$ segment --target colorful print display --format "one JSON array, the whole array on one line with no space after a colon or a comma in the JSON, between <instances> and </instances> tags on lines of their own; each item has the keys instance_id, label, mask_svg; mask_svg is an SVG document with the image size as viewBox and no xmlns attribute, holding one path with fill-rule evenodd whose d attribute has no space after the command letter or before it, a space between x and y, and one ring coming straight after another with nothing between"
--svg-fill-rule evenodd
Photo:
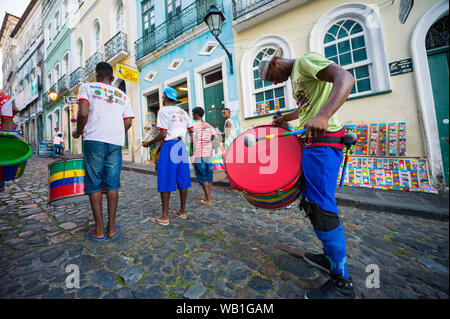
<instances>
[{"instance_id":1,"label":"colorful print display","mask_svg":"<svg viewBox=\"0 0 450 319\"><path fill-rule=\"evenodd\" d=\"M348 162L347 171L345 177L344 185L348 186L365 187L371 188L421 192L434 193L438 193L437 189L430 186L430 183L426 160L414 158L404 159L378 159L366 157L349 157ZM337 183L339 186L343 162L342 164Z\"/></svg>"},{"instance_id":2,"label":"colorful print display","mask_svg":"<svg viewBox=\"0 0 450 319\"><path fill-rule=\"evenodd\" d=\"M357 136L357 143L351 150L350 155L373 156L405 156L406 150L406 125L405 121L400 123L388 123L390 124L382 123L362 124L355 125L351 124L344 125L346 133L354 132Z\"/></svg>"}]
</instances>

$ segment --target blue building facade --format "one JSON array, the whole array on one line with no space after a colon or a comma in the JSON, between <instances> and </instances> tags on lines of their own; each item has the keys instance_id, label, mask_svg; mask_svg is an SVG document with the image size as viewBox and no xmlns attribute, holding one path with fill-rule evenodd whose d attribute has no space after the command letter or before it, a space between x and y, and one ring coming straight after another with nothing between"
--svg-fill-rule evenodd
<instances>
[{"instance_id":1,"label":"blue building facade","mask_svg":"<svg viewBox=\"0 0 450 319\"><path fill-rule=\"evenodd\" d=\"M223 0L165 0L161 1L149 0L137 0L137 19L138 39L135 43L136 53L136 63L139 70L141 105L143 112L143 138L152 137L157 131L155 127L157 112L161 105L162 91L169 85L177 90L181 107L191 115L192 109L199 106L205 109L205 120L218 130L224 132L224 121L221 115L222 108L229 108L239 133L239 108L236 72L231 72L230 61L226 53L209 30L203 19L212 5L221 9L225 16L219 39L234 57L232 22L231 1Z\"/></svg>"}]
</instances>

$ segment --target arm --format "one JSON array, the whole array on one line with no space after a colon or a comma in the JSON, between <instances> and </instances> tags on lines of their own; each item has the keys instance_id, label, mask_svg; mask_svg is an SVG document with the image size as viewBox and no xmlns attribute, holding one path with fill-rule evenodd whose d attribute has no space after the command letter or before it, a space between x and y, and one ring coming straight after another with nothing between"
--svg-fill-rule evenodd
<instances>
[{"instance_id":1,"label":"arm","mask_svg":"<svg viewBox=\"0 0 450 319\"><path fill-rule=\"evenodd\" d=\"M74 138L78 138L83 132L88 120L89 110L89 103L87 100L81 99L83 100L79 100L78 105L79 107L77 115L77 127L76 131L74 131L72 135Z\"/></svg>"},{"instance_id":2,"label":"arm","mask_svg":"<svg viewBox=\"0 0 450 319\"><path fill-rule=\"evenodd\" d=\"M328 127L328 122L331 116L341 107L348 97L350 93L355 81L352 75L346 70L334 63L328 66L317 73L317 78L320 80L333 83L333 86L327 101L320 110L317 115L305 124L305 129L307 130L306 137L315 137L322 136L326 131Z\"/></svg>"},{"instance_id":3,"label":"arm","mask_svg":"<svg viewBox=\"0 0 450 319\"><path fill-rule=\"evenodd\" d=\"M157 135L151 140L146 142L142 142L142 146L144 147L148 147L160 141L163 141L165 138L167 134L167 130L160 129Z\"/></svg>"},{"instance_id":4,"label":"arm","mask_svg":"<svg viewBox=\"0 0 450 319\"><path fill-rule=\"evenodd\" d=\"M132 118L127 118L125 119L124 120L124 127L126 133L131 126L132 124Z\"/></svg>"}]
</instances>

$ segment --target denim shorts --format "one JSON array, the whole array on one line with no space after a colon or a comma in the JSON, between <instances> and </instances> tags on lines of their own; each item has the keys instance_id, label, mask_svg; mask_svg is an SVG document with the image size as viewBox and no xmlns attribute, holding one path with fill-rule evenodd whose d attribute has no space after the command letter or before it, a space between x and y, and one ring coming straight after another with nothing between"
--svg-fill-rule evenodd
<instances>
[{"instance_id":1,"label":"denim shorts","mask_svg":"<svg viewBox=\"0 0 450 319\"><path fill-rule=\"evenodd\" d=\"M200 184L207 183L213 183L213 165L210 157L205 158L201 157L203 158L195 158L194 164L194 168L197 179Z\"/></svg>"},{"instance_id":2,"label":"denim shorts","mask_svg":"<svg viewBox=\"0 0 450 319\"><path fill-rule=\"evenodd\" d=\"M102 191L102 185L103 183L107 191L120 189L120 176L122 165L122 153L121 146L97 141L87 140L89 141L84 141L84 154L85 176L85 193L88 194Z\"/></svg>"}]
</instances>

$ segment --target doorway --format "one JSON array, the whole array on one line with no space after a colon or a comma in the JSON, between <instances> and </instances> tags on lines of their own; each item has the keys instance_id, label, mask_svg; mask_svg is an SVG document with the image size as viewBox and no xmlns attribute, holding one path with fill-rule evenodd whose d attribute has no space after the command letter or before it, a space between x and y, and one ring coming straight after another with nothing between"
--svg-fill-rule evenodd
<instances>
[{"instance_id":1,"label":"doorway","mask_svg":"<svg viewBox=\"0 0 450 319\"><path fill-rule=\"evenodd\" d=\"M430 27L426 37L426 47L434 102L436 115L437 126L439 134L439 141L443 164L445 183L447 186L449 183L449 89L449 64L448 21L448 15L439 20Z\"/></svg>"},{"instance_id":2,"label":"doorway","mask_svg":"<svg viewBox=\"0 0 450 319\"><path fill-rule=\"evenodd\" d=\"M222 69L220 68L207 73L203 74L203 94L205 114L205 120L215 128L223 132L225 121L222 117L221 113L224 107L224 101L223 82Z\"/></svg>"}]
</instances>

